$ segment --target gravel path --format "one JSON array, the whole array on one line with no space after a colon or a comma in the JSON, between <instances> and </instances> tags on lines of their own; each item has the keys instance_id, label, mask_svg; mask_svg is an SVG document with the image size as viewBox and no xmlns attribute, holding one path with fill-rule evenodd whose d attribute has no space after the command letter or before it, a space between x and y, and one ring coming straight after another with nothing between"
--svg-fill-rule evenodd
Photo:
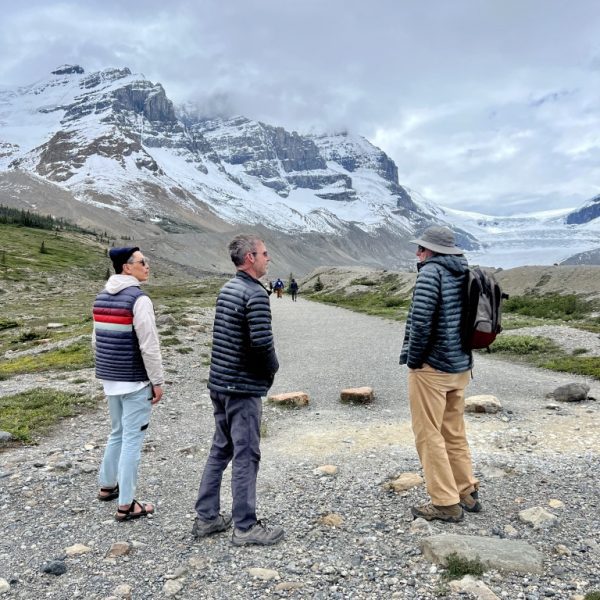
<instances>
[{"instance_id":1,"label":"gravel path","mask_svg":"<svg viewBox=\"0 0 600 600\"><path fill-rule=\"evenodd\" d=\"M513 364L484 356L478 357L469 394L494 393L503 404L503 411L494 415L468 415L469 434L486 510L456 525L435 524L415 529L408 509L426 498L422 486L398 495L382 485L396 474L420 471L408 421L406 370L397 365L403 325L333 307L285 298L272 301L277 348L282 366L272 393L301 390L310 394L311 404L303 409L281 409L264 404L266 430L258 489L259 515L285 526L286 541L271 548L234 549L225 534L198 543L190 535L197 484L212 436L212 417L206 383L209 333L203 331L212 320L212 310L191 310L192 324L177 335L194 353L181 355L174 347L165 348L165 361L170 382L164 400L156 407L142 458L138 496L158 504L155 518L120 525L112 519L114 507L95 501L95 478L109 424L105 409L66 421L36 447L10 449L0 454L0 577L10 582L9 598L163 598L175 593L177 598L254 598L277 597L328 598L465 598L447 589L440 576L441 570L424 559L419 548L421 537L446 532L525 541L544 553L544 574L527 576L488 571L481 580L500 597L535 599L550 597L568 599L600 587L600 532L598 472L600 465L600 409L596 401L554 407L544 396L559 384L586 379ZM23 378L22 384L99 391L87 370L88 383L77 383L82 371L65 379L55 375ZM518 511L540 505L558 516L557 526L537 531L518 520ZM339 405L340 388L371 384L377 397L372 407ZM67 567L61 577L40 572L43 565L56 558ZM114 558L106 556L113 542L128 542L128 555ZM313 472L323 463L338 466L337 476L322 476ZM277 571L274 579L262 579L248 572L254 567ZM66 549L78 543L88 547L84 553L66 557ZM15 391L15 381L0 381L0 395ZM322 517L333 514L342 520L335 528L322 523ZM586 381L592 388L589 395L600 399L599 382ZM232 502L225 482L222 505L226 511Z\"/></svg>"}]
</instances>

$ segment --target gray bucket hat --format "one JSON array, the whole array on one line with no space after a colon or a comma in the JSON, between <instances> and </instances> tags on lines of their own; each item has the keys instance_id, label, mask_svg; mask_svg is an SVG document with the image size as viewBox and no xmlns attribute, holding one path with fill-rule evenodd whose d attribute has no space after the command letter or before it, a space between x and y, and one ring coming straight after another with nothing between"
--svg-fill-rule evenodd
<instances>
[{"instance_id":1,"label":"gray bucket hat","mask_svg":"<svg viewBox=\"0 0 600 600\"><path fill-rule=\"evenodd\" d=\"M455 245L455 237L453 231L446 227L438 226L431 226L422 233L420 238L409 241L440 254L451 255L462 255L465 251Z\"/></svg>"}]
</instances>

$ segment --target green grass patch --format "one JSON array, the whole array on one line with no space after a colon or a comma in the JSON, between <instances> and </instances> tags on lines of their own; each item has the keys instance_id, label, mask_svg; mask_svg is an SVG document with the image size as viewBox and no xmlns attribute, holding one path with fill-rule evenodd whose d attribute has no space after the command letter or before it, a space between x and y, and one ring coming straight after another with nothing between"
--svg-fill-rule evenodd
<instances>
[{"instance_id":1,"label":"green grass patch","mask_svg":"<svg viewBox=\"0 0 600 600\"><path fill-rule=\"evenodd\" d=\"M180 347L175 350L179 353L184 354L188 354L193 352L193 348L189 347Z\"/></svg>"},{"instance_id":2,"label":"green grass patch","mask_svg":"<svg viewBox=\"0 0 600 600\"><path fill-rule=\"evenodd\" d=\"M548 338L535 336L523 335L500 335L490 348L492 353L496 353L501 352L522 355L536 354L554 352L559 349L554 342Z\"/></svg>"},{"instance_id":3,"label":"green grass patch","mask_svg":"<svg viewBox=\"0 0 600 600\"><path fill-rule=\"evenodd\" d=\"M566 321L582 319L588 317L594 308L593 304L584 300L573 294L565 295L552 294L541 296L534 295L520 296L513 296L504 302L503 309L505 313L516 313L522 315L547 319L558 319Z\"/></svg>"},{"instance_id":4,"label":"green grass patch","mask_svg":"<svg viewBox=\"0 0 600 600\"><path fill-rule=\"evenodd\" d=\"M337 293L333 294L315 294L307 296L309 299L342 307L359 312L371 315L388 317L394 319L405 319L410 301L408 299L380 292L365 292L347 295Z\"/></svg>"},{"instance_id":5,"label":"green grass patch","mask_svg":"<svg viewBox=\"0 0 600 600\"><path fill-rule=\"evenodd\" d=\"M591 591L593 592L589 592L585 595L584 600L600 600L600 591Z\"/></svg>"},{"instance_id":6,"label":"green grass patch","mask_svg":"<svg viewBox=\"0 0 600 600\"><path fill-rule=\"evenodd\" d=\"M460 579L466 575L470 575L476 577L480 577L485 573L486 567L479 559L470 560L460 556L456 553L451 553L447 558L446 570L443 575L444 580L453 580Z\"/></svg>"},{"instance_id":7,"label":"green grass patch","mask_svg":"<svg viewBox=\"0 0 600 600\"><path fill-rule=\"evenodd\" d=\"M53 350L32 355L28 355L7 360L0 361L0 379L5 379L18 374L31 373L53 370L77 370L94 366L91 345L86 342L77 342L64 348Z\"/></svg>"},{"instance_id":8,"label":"green grass patch","mask_svg":"<svg viewBox=\"0 0 600 600\"><path fill-rule=\"evenodd\" d=\"M572 373L591 377L600 380L600 357L565 356L563 357L557 357L543 362L538 366L555 371Z\"/></svg>"},{"instance_id":9,"label":"green grass patch","mask_svg":"<svg viewBox=\"0 0 600 600\"><path fill-rule=\"evenodd\" d=\"M0 223L0 250L2 258L0 265L0 279L19 280L29 279L32 274L42 275L59 271L83 268L91 279L98 280L100 274L104 274L108 265L105 250L90 236L68 232L49 231Z\"/></svg>"},{"instance_id":10,"label":"green grass patch","mask_svg":"<svg viewBox=\"0 0 600 600\"><path fill-rule=\"evenodd\" d=\"M166 347L169 346L174 346L181 345L182 342L179 339L175 337L166 337L162 338L162 336L160 341L161 345Z\"/></svg>"},{"instance_id":11,"label":"green grass patch","mask_svg":"<svg viewBox=\"0 0 600 600\"><path fill-rule=\"evenodd\" d=\"M95 406L95 400L88 396L80 394L68 393L49 388L45 389L40 388L8 396L0 397L0 429L10 432L16 439L26 443L31 443L38 436L61 419L81 413L84 408Z\"/></svg>"},{"instance_id":12,"label":"green grass patch","mask_svg":"<svg viewBox=\"0 0 600 600\"><path fill-rule=\"evenodd\" d=\"M19 322L11 319L0 318L0 331L1 331L14 328L19 327Z\"/></svg>"}]
</instances>

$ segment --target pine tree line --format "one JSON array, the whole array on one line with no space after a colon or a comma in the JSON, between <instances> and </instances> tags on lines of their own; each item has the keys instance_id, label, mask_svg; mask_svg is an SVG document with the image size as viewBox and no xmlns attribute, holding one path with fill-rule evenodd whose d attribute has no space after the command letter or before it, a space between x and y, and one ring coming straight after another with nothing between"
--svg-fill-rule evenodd
<instances>
[{"instance_id":1,"label":"pine tree line","mask_svg":"<svg viewBox=\"0 0 600 600\"><path fill-rule=\"evenodd\" d=\"M62 218L55 218L50 215L43 215L27 210L10 207L0 204L0 223L5 224L10 224L46 230L64 230L96 235L96 232L82 228Z\"/></svg>"}]
</instances>

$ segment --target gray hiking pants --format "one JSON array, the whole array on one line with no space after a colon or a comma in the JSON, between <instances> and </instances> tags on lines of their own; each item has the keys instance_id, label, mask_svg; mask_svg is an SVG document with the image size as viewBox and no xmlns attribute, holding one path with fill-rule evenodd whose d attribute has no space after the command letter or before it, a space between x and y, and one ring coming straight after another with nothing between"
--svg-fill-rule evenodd
<instances>
[{"instance_id":1,"label":"gray hiking pants","mask_svg":"<svg viewBox=\"0 0 600 600\"><path fill-rule=\"evenodd\" d=\"M220 491L223 472L232 460L232 496L233 500L232 513L235 527L243 531L247 530L256 523L256 482L260 459L260 426L262 410L261 397L232 395L211 391L215 422L215 431L212 444L202 477L195 509L198 517L204 521L212 520L220 514Z\"/></svg>"}]
</instances>

